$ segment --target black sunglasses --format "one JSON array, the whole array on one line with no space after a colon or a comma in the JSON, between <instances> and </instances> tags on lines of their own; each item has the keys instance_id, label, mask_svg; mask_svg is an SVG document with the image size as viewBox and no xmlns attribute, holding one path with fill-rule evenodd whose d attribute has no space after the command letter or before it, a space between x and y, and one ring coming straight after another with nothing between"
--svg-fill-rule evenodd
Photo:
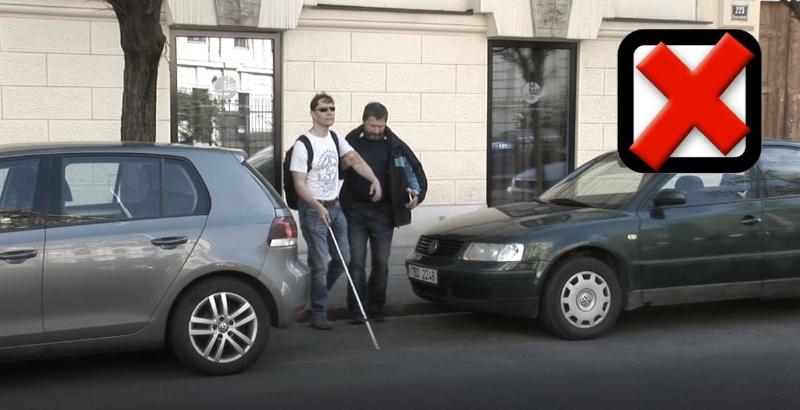
<instances>
[{"instance_id":1,"label":"black sunglasses","mask_svg":"<svg viewBox=\"0 0 800 410\"><path fill-rule=\"evenodd\" d=\"M324 113L329 111L330 110L331 112L335 112L335 107L326 107L324 108L318 108L317 110L318 112L322 112Z\"/></svg>"}]
</instances>

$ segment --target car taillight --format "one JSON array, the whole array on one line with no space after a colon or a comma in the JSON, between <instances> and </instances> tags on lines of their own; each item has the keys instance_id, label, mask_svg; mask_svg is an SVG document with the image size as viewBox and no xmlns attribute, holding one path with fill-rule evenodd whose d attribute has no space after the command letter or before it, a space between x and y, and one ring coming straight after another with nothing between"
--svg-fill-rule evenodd
<instances>
[{"instance_id":1,"label":"car taillight","mask_svg":"<svg viewBox=\"0 0 800 410\"><path fill-rule=\"evenodd\" d=\"M282 217L276 217L272 222L269 234L268 241L270 247L287 247L296 246L298 233L296 224L294 220L291 216L286 216Z\"/></svg>"}]
</instances>

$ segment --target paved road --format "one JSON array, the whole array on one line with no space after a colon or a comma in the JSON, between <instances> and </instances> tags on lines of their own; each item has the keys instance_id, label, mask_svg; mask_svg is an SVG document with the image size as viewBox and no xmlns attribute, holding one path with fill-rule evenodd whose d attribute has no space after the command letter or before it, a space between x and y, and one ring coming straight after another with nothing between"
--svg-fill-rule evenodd
<instances>
[{"instance_id":1,"label":"paved road","mask_svg":"<svg viewBox=\"0 0 800 410\"><path fill-rule=\"evenodd\" d=\"M262 359L248 373L215 379L189 373L169 355L158 352L131 353L0 364L0 409L80 408L85 409L153 408L231 409L236 408L309 409L626 409L800 408L800 301L743 301L711 304L650 308L625 314L611 335L589 342L568 342L550 337L535 321L462 313L390 318L386 323L374 325L383 350L372 350L365 328L338 321L333 332L319 332L304 326L272 332L270 346Z\"/></svg>"}]
</instances>

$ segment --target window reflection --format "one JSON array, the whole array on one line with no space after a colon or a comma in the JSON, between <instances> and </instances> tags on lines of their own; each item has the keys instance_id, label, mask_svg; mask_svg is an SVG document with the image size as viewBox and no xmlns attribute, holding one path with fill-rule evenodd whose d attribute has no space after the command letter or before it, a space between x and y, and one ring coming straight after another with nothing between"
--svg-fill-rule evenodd
<instances>
[{"instance_id":1,"label":"window reflection","mask_svg":"<svg viewBox=\"0 0 800 410\"><path fill-rule=\"evenodd\" d=\"M782 148L778 149L772 148L763 149L760 159L759 165L766 181L767 196L771 198L785 196L800 195L800 160L800 151L794 149Z\"/></svg>"},{"instance_id":2,"label":"window reflection","mask_svg":"<svg viewBox=\"0 0 800 410\"><path fill-rule=\"evenodd\" d=\"M562 179L568 173L568 152L567 148L570 118L571 69L572 48L553 48L547 45L532 47L492 46L491 78L492 94L491 106L490 205L498 205L513 202L530 200Z\"/></svg>"},{"instance_id":3,"label":"window reflection","mask_svg":"<svg viewBox=\"0 0 800 410\"><path fill-rule=\"evenodd\" d=\"M275 144L275 116L274 112L275 82L273 40L268 38L220 37L197 37L177 36L176 41L177 87L175 97L177 108L177 142L195 145L219 146L242 149L251 156L265 149L272 150ZM276 182L269 176L271 182ZM206 41L197 41L202 38Z\"/></svg>"},{"instance_id":4,"label":"window reflection","mask_svg":"<svg viewBox=\"0 0 800 410\"><path fill-rule=\"evenodd\" d=\"M24 160L0 161L0 232L17 230L42 228L44 219L42 214L34 211L34 200L37 184L39 168L39 159L27 159Z\"/></svg>"},{"instance_id":5,"label":"window reflection","mask_svg":"<svg viewBox=\"0 0 800 410\"><path fill-rule=\"evenodd\" d=\"M57 209L49 216L48 225L53 226L151 218L159 216L161 207L161 189L160 160L155 158L127 157L109 157L93 156L91 157L66 157L62 160L61 175L61 194Z\"/></svg>"}]
</instances>

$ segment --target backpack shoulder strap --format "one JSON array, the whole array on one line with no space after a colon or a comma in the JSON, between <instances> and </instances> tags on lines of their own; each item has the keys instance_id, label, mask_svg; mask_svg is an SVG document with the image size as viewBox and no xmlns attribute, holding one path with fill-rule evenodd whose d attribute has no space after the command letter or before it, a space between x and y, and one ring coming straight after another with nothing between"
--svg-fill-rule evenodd
<instances>
[{"instance_id":1,"label":"backpack shoulder strap","mask_svg":"<svg viewBox=\"0 0 800 410\"><path fill-rule=\"evenodd\" d=\"M340 151L339 143L337 134L331 130L330 132L332 136L334 143L336 147L337 153L337 159L341 156Z\"/></svg>"},{"instance_id":2,"label":"backpack shoulder strap","mask_svg":"<svg viewBox=\"0 0 800 410\"><path fill-rule=\"evenodd\" d=\"M310 141L307 136L303 134L298 137L298 141L302 142L305 146L307 153L307 168L309 172L312 168L313 160L313 148Z\"/></svg>"}]
</instances>

